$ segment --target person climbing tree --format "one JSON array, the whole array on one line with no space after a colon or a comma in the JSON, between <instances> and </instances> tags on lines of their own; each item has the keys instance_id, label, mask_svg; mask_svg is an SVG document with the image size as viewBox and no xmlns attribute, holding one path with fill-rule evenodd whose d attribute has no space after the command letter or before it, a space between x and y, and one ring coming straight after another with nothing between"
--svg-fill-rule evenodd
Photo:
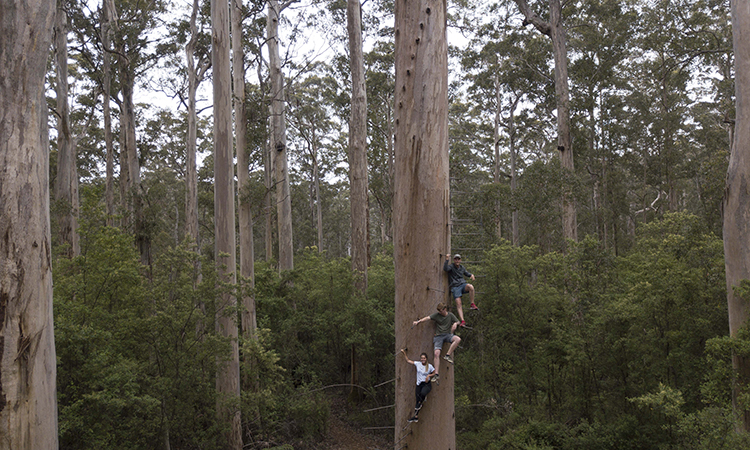
<instances>
[{"instance_id":1,"label":"person climbing tree","mask_svg":"<svg viewBox=\"0 0 750 450\"><path fill-rule=\"evenodd\" d=\"M456 303L458 314L460 318L460 326L465 327L466 325L464 318L462 307L462 297L464 293L468 293L470 298L470 308L473 310L479 310L474 300L475 290L473 285L466 282L465 277L469 277L472 281L475 280L475 276L466 270L466 269L461 263L461 254L455 254L453 260L453 264L450 263L450 250L446 255L443 270L448 273L450 290Z\"/></svg>"},{"instance_id":2,"label":"person climbing tree","mask_svg":"<svg viewBox=\"0 0 750 450\"><path fill-rule=\"evenodd\" d=\"M436 330L433 338L435 370L432 380L439 384L439 375L440 355L442 348L444 342L449 342L450 346L443 358L452 364L455 362L451 356L461 341L460 337L453 334L458 326L459 322L455 315L447 311L447 306L442 302L437 305L437 312L413 322L413 326L428 320L433 320L436 324Z\"/></svg>"},{"instance_id":3,"label":"person climbing tree","mask_svg":"<svg viewBox=\"0 0 750 450\"><path fill-rule=\"evenodd\" d=\"M431 390L431 379L434 375L435 369L432 365L428 363L428 357L426 353L422 353L420 356L420 361L413 361L408 358L405 349L401 349L402 354L407 362L414 365L416 369L416 388L415 392L416 400L414 415L407 422L418 422L418 415L427 396Z\"/></svg>"}]
</instances>

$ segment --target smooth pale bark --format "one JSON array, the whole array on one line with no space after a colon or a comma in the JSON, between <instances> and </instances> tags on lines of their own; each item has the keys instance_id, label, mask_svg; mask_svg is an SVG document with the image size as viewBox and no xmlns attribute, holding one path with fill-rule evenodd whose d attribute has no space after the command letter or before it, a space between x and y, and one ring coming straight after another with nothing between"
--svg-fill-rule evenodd
<instances>
[{"instance_id":1,"label":"smooth pale bark","mask_svg":"<svg viewBox=\"0 0 750 450\"><path fill-rule=\"evenodd\" d=\"M59 236L62 243L68 244L68 257L74 257L80 254L79 237L77 232L79 203L78 194L77 153L77 139L72 136L70 121L70 110L68 100L68 61L67 38L68 23L67 16L62 4L58 4L54 35L55 47L56 85L57 136L58 150L57 173L54 188L54 199L62 209L58 218L59 228Z\"/></svg>"},{"instance_id":2,"label":"smooth pale bark","mask_svg":"<svg viewBox=\"0 0 750 450\"><path fill-rule=\"evenodd\" d=\"M293 270L293 245L291 201L288 163L285 115L284 77L281 68L278 31L281 11L285 8L286 4L281 5L275 0L270 0L268 4L267 35L271 89L271 119L272 123L271 148L274 171L276 195L279 253L279 271Z\"/></svg>"},{"instance_id":3,"label":"smooth pale bark","mask_svg":"<svg viewBox=\"0 0 750 450\"><path fill-rule=\"evenodd\" d=\"M749 299L741 297L734 290L744 280L750 280L750 83L750 2L732 0L731 7L735 68L735 85L736 111L734 140L728 168L723 209L723 240L724 244L730 337L736 338L741 328L745 327L750 313ZM746 432L750 431L750 412L747 404L742 405L738 404L738 396L748 389L750 378L750 358L740 355L733 355L733 363L736 375L733 385L733 404L738 421L739 431Z\"/></svg>"},{"instance_id":4,"label":"smooth pale bark","mask_svg":"<svg viewBox=\"0 0 750 450\"><path fill-rule=\"evenodd\" d=\"M247 279L251 288L254 286L254 254L253 221L248 192L250 179L249 174L249 155L247 149L247 125L245 99L245 86L244 49L242 43L242 5L241 0L232 0L231 18L232 22L232 46L235 125L235 137L237 160L237 171L239 199L240 273L243 278ZM254 296L243 293L242 298L242 305L241 324L243 336L247 339L255 338L257 323Z\"/></svg>"},{"instance_id":5,"label":"smooth pale bark","mask_svg":"<svg viewBox=\"0 0 750 450\"><path fill-rule=\"evenodd\" d=\"M214 197L215 219L215 256L220 278L229 284L236 285L236 272L234 182L230 56L229 11L229 2L221 0L211 0L212 45L214 132ZM216 324L217 333L230 340L231 354L217 360L216 388L217 392L217 419L227 427L224 439L228 449L242 450L241 418L239 406L240 386L238 334L236 315L237 298L231 293L224 293L218 300Z\"/></svg>"},{"instance_id":6,"label":"smooth pale bark","mask_svg":"<svg viewBox=\"0 0 750 450\"><path fill-rule=\"evenodd\" d=\"M266 194L264 197L265 223L265 258L267 262L271 262L273 255L273 178L272 174L273 170L273 150L271 147L271 138L266 144L266 150L264 153L264 179L266 190ZM272 121L269 118L269 136L273 135Z\"/></svg>"},{"instance_id":7,"label":"smooth pale bark","mask_svg":"<svg viewBox=\"0 0 750 450\"><path fill-rule=\"evenodd\" d=\"M188 100L186 156L186 205L185 209L186 219L185 233L195 244L200 246L198 216L197 163L196 155L197 149L197 89L210 65L210 61L202 57L196 65L195 58L195 49L198 38L197 16L199 8L199 0L194 0L190 20L190 39L185 47L188 79Z\"/></svg>"},{"instance_id":8,"label":"smooth pale bark","mask_svg":"<svg viewBox=\"0 0 750 450\"><path fill-rule=\"evenodd\" d=\"M0 5L0 106L0 237L0 371L0 450L58 449L58 434L56 388L56 356L54 343L49 196L49 143L47 121L47 106L44 96L44 82L55 14L55 2L50 0L1 0Z\"/></svg>"},{"instance_id":9,"label":"smooth pale bark","mask_svg":"<svg viewBox=\"0 0 750 450\"><path fill-rule=\"evenodd\" d=\"M106 154L106 166L105 199L107 219L107 226L114 226L115 205L114 194L114 150L111 117L111 57L110 53L111 49L111 23L116 14L113 9L114 7L112 0L103 0L101 28L103 51L103 105L104 131Z\"/></svg>"},{"instance_id":10,"label":"smooth pale bark","mask_svg":"<svg viewBox=\"0 0 750 450\"><path fill-rule=\"evenodd\" d=\"M349 41L350 67L352 81L351 108L349 126L349 147L348 152L349 166L351 222L351 236L352 268L358 277L356 283L357 289L365 295L367 287L367 270L369 263L369 225L367 153L367 106L366 87L362 41L361 6L359 0L347 0L347 28Z\"/></svg>"},{"instance_id":11,"label":"smooth pale bark","mask_svg":"<svg viewBox=\"0 0 750 450\"><path fill-rule=\"evenodd\" d=\"M412 328L413 320L434 313L437 303L446 299L447 280L442 269L444 258L442 253L450 248L449 217L449 171L448 156L446 2L439 0L423 0L419 1L397 0L395 7L395 168L394 221L395 297L395 318L396 350L406 347L412 359L425 352L432 358L432 341L434 326L430 321ZM449 363L440 364L440 386L434 389L420 412L420 423L405 428L414 406L415 368L400 357L396 359L395 418L395 447L421 448L435 450L455 449L454 386L453 368Z\"/></svg>"},{"instance_id":12,"label":"smooth pale bark","mask_svg":"<svg viewBox=\"0 0 750 450\"><path fill-rule=\"evenodd\" d=\"M570 105L569 82L567 64L566 31L562 22L562 5L560 0L549 0L549 22L545 22L529 8L526 0L514 0L520 11L525 17L525 22L533 25L537 30L551 39L553 49L555 86L557 110L558 148L560 152L561 166L572 175L574 171L574 164L572 143L570 131ZM577 241L577 229L576 206L572 194L565 192L562 197L562 209L563 237Z\"/></svg>"}]
</instances>

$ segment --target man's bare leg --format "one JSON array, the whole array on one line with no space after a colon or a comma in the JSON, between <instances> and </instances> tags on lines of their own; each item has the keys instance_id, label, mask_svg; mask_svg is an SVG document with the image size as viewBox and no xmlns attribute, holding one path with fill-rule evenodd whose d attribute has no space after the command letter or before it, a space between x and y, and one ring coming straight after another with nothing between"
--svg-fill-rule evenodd
<instances>
[{"instance_id":1,"label":"man's bare leg","mask_svg":"<svg viewBox=\"0 0 750 450\"><path fill-rule=\"evenodd\" d=\"M462 307L462 299L463 298L459 297L454 299L456 304L456 308L459 316L460 321L463 322L465 321L464 318Z\"/></svg>"}]
</instances>

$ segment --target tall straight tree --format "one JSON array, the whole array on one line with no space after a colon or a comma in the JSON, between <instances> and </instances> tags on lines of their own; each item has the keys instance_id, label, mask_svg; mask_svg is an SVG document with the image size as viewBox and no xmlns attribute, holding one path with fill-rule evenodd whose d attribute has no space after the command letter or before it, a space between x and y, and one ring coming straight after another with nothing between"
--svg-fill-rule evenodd
<instances>
[{"instance_id":1,"label":"tall straight tree","mask_svg":"<svg viewBox=\"0 0 750 450\"><path fill-rule=\"evenodd\" d=\"M196 156L197 146L197 90L211 64L210 59L206 58L203 54L198 56L198 62L195 61L196 52L199 36L199 32L197 24L197 17L199 9L199 0L194 0L190 20L190 38L185 47L187 67L188 87L186 159L186 235L190 237L194 243L199 244L198 203L197 174L197 160Z\"/></svg>"},{"instance_id":2,"label":"tall straight tree","mask_svg":"<svg viewBox=\"0 0 750 450\"><path fill-rule=\"evenodd\" d=\"M56 22L54 30L55 62L57 75L56 98L58 158L57 173L54 188L54 199L63 210L59 217L60 239L69 246L68 256L76 256L80 254L78 231L78 179L76 155L77 139L73 137L71 130L68 96L69 91L68 80L68 20L64 5L62 1L58 3Z\"/></svg>"},{"instance_id":3,"label":"tall straight tree","mask_svg":"<svg viewBox=\"0 0 750 450\"><path fill-rule=\"evenodd\" d=\"M746 326L750 311L748 300L735 290L743 280L750 280L750 195L746 187L750 182L750 3L732 0L731 9L735 63L735 81L736 111L734 139L728 169L723 207L723 235L725 258L730 336L737 337L739 330ZM738 401L740 395L750 387L750 357L734 354L733 364L737 374L735 383L732 387L734 405L740 431L746 432L750 431L750 411L747 405L740 405Z\"/></svg>"},{"instance_id":4,"label":"tall straight tree","mask_svg":"<svg viewBox=\"0 0 750 450\"><path fill-rule=\"evenodd\" d=\"M350 190L352 266L358 277L357 286L362 293L366 293L367 285L367 269L369 261L369 227L367 148L367 103L362 36L362 20L361 5L359 0L347 0L347 28L349 41L350 67L352 82L351 107L349 126L349 168Z\"/></svg>"},{"instance_id":5,"label":"tall straight tree","mask_svg":"<svg viewBox=\"0 0 750 450\"><path fill-rule=\"evenodd\" d=\"M102 54L102 64L103 108L104 130L106 154L106 166L105 199L107 219L107 225L114 226L115 203L114 198L114 150L111 117L111 37L112 23L116 18L116 13L114 10L114 2L111 0L103 0L101 26L102 45L103 49Z\"/></svg>"},{"instance_id":6,"label":"tall straight tree","mask_svg":"<svg viewBox=\"0 0 750 450\"><path fill-rule=\"evenodd\" d=\"M446 1L426 0L417 2L397 0L395 6L395 161L394 232L395 286L395 328L397 348L409 347L409 355L432 354L431 336L435 333L431 322L412 329L412 320L435 312L435 305L446 297L439 292L447 291L441 252L449 248L450 240L448 224L449 210L448 130L447 97L448 90L446 29L447 21ZM442 364L440 371L440 388L434 391L420 413L423 422L407 431L403 430L413 406L415 379L415 369L401 358L396 358L396 412L395 441L402 447L442 450L455 449L455 430L453 372L449 363Z\"/></svg>"},{"instance_id":7,"label":"tall straight tree","mask_svg":"<svg viewBox=\"0 0 750 450\"><path fill-rule=\"evenodd\" d=\"M549 22L542 20L529 6L526 0L514 0L525 18L524 25L531 24L540 32L550 38L553 46L555 87L557 107L558 151L560 151L561 165L571 176L574 172L574 164L572 142L570 128L570 101L567 52L566 31L563 25L562 10L563 4L568 0L549 0ZM563 237L577 241L577 222L575 201L570 193L563 193L562 202Z\"/></svg>"},{"instance_id":8,"label":"tall straight tree","mask_svg":"<svg viewBox=\"0 0 750 450\"><path fill-rule=\"evenodd\" d=\"M211 50L213 74L214 163L215 254L219 274L222 280L232 285L236 284L236 271L235 206L232 122L229 15L229 2L225 0L211 0L212 41ZM236 313L237 300L233 293L228 292L221 295L217 309L216 327L217 333L230 341L230 354L217 360L216 388L217 392L217 418L226 428L225 442L228 449L242 450L241 418L239 406L240 386L238 332Z\"/></svg>"},{"instance_id":9,"label":"tall straight tree","mask_svg":"<svg viewBox=\"0 0 750 450\"><path fill-rule=\"evenodd\" d=\"M0 236L0 329L0 450L56 449L58 445L56 386L56 355L54 342L48 168L49 147L44 82L55 14L55 2L51 0L1 0L2 19L0 23L0 148Z\"/></svg>"},{"instance_id":10,"label":"tall straight tree","mask_svg":"<svg viewBox=\"0 0 750 450\"><path fill-rule=\"evenodd\" d=\"M242 23L243 15L242 0L232 0L231 20L232 30L232 69L234 93L235 129L235 137L237 160L237 172L239 197L240 273L242 277L249 280L250 287L254 286L254 255L253 222L248 192L249 186L249 156L247 146L247 124L245 100L245 73ZM254 338L256 327L255 303L253 295L242 293L242 316L241 324L243 336L247 338Z\"/></svg>"},{"instance_id":11,"label":"tall straight tree","mask_svg":"<svg viewBox=\"0 0 750 450\"><path fill-rule=\"evenodd\" d=\"M269 58L271 93L270 115L271 125L271 159L274 170L274 182L276 193L279 250L279 271L293 270L293 248L292 215L286 132L285 111L284 79L281 67L278 30L281 13L291 2L281 4L276 0L270 0L268 4L267 27L267 37Z\"/></svg>"}]
</instances>

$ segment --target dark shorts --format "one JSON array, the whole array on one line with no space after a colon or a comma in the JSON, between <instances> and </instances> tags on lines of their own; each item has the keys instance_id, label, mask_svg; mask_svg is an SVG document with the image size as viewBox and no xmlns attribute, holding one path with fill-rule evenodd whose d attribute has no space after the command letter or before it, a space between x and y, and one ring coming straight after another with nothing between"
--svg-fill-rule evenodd
<instances>
[{"instance_id":1,"label":"dark shorts","mask_svg":"<svg viewBox=\"0 0 750 450\"><path fill-rule=\"evenodd\" d=\"M433 338L434 350L441 350L444 342L451 343L452 340L454 336L454 335L449 333L447 334L443 334L434 336Z\"/></svg>"},{"instance_id":2,"label":"dark shorts","mask_svg":"<svg viewBox=\"0 0 750 450\"><path fill-rule=\"evenodd\" d=\"M457 298L461 298L463 294L468 292L468 290L465 290L467 283L464 283L456 287L451 288L451 291L453 295L454 299Z\"/></svg>"}]
</instances>

